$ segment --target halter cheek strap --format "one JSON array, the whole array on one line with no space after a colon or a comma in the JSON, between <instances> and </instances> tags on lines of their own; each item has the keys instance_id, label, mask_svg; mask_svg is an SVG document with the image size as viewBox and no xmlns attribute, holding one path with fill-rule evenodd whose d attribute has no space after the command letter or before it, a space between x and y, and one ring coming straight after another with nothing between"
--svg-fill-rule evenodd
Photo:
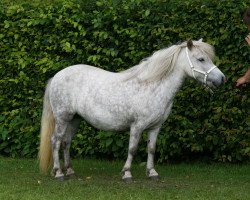
<instances>
[{"instance_id":1,"label":"halter cheek strap","mask_svg":"<svg viewBox=\"0 0 250 200\"><path fill-rule=\"evenodd\" d=\"M190 59L188 52L188 47L186 47L186 54L189 64L191 68L194 79L198 80L197 79L195 75L195 71L196 72L200 73L204 75L204 83L203 81L204 86L210 89L211 92L212 90L208 87L207 82L207 78L210 72L216 68L218 67L214 65L212 68L205 72L194 68L194 67Z\"/></svg>"}]
</instances>

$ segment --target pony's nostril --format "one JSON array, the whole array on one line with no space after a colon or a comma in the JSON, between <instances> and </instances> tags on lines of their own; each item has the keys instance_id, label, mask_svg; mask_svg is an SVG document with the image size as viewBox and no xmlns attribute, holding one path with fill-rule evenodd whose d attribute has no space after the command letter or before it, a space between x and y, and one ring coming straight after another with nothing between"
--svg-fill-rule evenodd
<instances>
[{"instance_id":1,"label":"pony's nostril","mask_svg":"<svg viewBox=\"0 0 250 200\"><path fill-rule=\"evenodd\" d=\"M226 79L225 76L222 76L221 80L222 84L226 83Z\"/></svg>"}]
</instances>

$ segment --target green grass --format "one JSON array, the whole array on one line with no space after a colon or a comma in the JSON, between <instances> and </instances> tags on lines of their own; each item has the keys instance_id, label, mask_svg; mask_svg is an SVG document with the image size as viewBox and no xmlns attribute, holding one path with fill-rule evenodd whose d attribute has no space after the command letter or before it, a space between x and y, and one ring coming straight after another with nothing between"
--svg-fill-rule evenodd
<instances>
[{"instance_id":1,"label":"green grass","mask_svg":"<svg viewBox=\"0 0 250 200\"><path fill-rule=\"evenodd\" d=\"M58 182L48 175L40 175L38 169L38 164L36 160L17 159L5 158L0 157L0 199L4 199L8 200L15 199L21 200L38 199L54 200L85 199L89 200L94 199L101 199L105 200L114 199L149 199L153 200L164 199L188 199L192 200L196 199L213 200L245 200L250 199L250 165L214 164L209 165L201 163L185 164L174 164L156 167L161 176L161 180L157 182L149 180L145 177L145 166L136 164L133 165L134 182L130 184L123 183L121 180L121 175L120 171L123 165L123 162L115 162L91 160L74 160L73 164L77 173L77 177L62 182Z\"/></svg>"}]
</instances>

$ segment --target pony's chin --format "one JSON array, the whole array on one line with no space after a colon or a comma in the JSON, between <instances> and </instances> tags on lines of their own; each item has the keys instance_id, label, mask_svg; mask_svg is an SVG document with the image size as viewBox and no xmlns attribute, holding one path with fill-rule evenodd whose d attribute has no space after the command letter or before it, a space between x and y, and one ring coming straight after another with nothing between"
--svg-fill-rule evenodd
<instances>
[{"instance_id":1,"label":"pony's chin","mask_svg":"<svg viewBox=\"0 0 250 200\"><path fill-rule=\"evenodd\" d=\"M212 89L217 89L218 87L218 85L212 82L207 82L207 87L211 88Z\"/></svg>"},{"instance_id":2,"label":"pony's chin","mask_svg":"<svg viewBox=\"0 0 250 200\"><path fill-rule=\"evenodd\" d=\"M218 85L213 83L207 85L209 86L209 87L213 89L219 88L218 87Z\"/></svg>"},{"instance_id":3,"label":"pony's chin","mask_svg":"<svg viewBox=\"0 0 250 200\"><path fill-rule=\"evenodd\" d=\"M215 89L220 87L222 84L223 86L222 82L218 82L214 81L215 82L207 82L208 87Z\"/></svg>"}]
</instances>

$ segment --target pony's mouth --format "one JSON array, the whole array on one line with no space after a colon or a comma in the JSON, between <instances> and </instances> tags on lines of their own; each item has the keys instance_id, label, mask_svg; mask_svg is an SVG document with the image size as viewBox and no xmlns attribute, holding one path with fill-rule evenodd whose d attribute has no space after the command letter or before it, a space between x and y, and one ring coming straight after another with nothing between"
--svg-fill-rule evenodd
<instances>
[{"instance_id":1,"label":"pony's mouth","mask_svg":"<svg viewBox=\"0 0 250 200\"><path fill-rule=\"evenodd\" d=\"M212 88L215 89L219 87L220 87L221 84L217 82L212 82L211 85L208 86Z\"/></svg>"},{"instance_id":2,"label":"pony's mouth","mask_svg":"<svg viewBox=\"0 0 250 200\"><path fill-rule=\"evenodd\" d=\"M221 81L207 81L207 84L206 82L205 86L211 93L215 93L213 91L217 89L221 86L224 85L225 82L223 78Z\"/></svg>"},{"instance_id":3,"label":"pony's mouth","mask_svg":"<svg viewBox=\"0 0 250 200\"><path fill-rule=\"evenodd\" d=\"M211 88L217 88L225 84L226 81L225 76L223 76L219 79L214 81L209 81L207 82L207 86Z\"/></svg>"}]
</instances>

